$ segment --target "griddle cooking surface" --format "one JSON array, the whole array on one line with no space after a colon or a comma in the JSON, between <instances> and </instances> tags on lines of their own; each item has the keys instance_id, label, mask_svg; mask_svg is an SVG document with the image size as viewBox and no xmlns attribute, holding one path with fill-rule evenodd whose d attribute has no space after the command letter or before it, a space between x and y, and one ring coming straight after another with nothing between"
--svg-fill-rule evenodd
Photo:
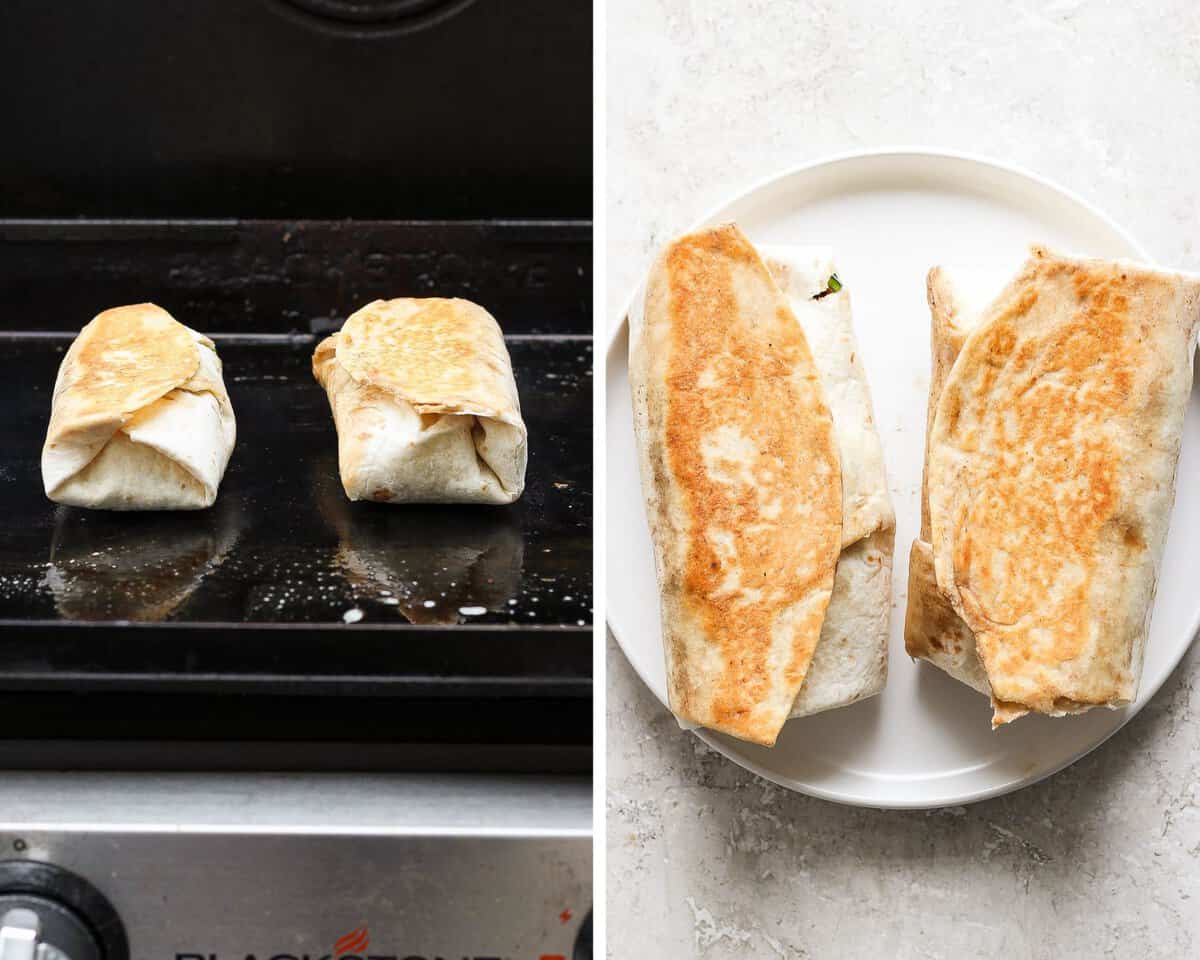
<instances>
[{"instance_id":1,"label":"griddle cooking surface","mask_svg":"<svg viewBox=\"0 0 1200 960\"><path fill-rule=\"evenodd\" d=\"M380 505L347 501L338 478L336 437L326 396L309 371L315 337L217 340L238 425L238 441L216 504L210 510L184 513L111 513L54 505L42 493L39 460L55 373L69 338L4 337L0 376L7 415L0 433L5 509L0 515L0 621L170 621L190 623L489 624L585 626L591 622L590 471L591 344L586 340L517 339L509 344L530 436L528 488L519 502L509 507Z\"/></svg>"},{"instance_id":2,"label":"griddle cooking surface","mask_svg":"<svg viewBox=\"0 0 1200 960\"><path fill-rule=\"evenodd\" d=\"M303 704L328 695L406 698L408 714L384 706L370 725L382 737L439 735L429 704L447 698L504 697L510 703L585 702L591 688L592 587L590 225L585 223L241 222L0 222L0 470L0 690L46 696L44 726L75 736L94 736L115 712L73 709L70 697L143 697L111 723L116 734L144 722L146 697L194 693L191 720L173 719L169 737L209 736L219 720L226 737L272 736L266 704L291 703L284 727L306 737L361 737L349 714L340 726ZM529 434L528 486L519 502L508 507L384 505L348 502L338 479L336 435L326 396L309 367L315 343L369 298L406 294L465 296L492 308L506 332ZM77 329L101 308L150 299L216 340L237 419L238 439L215 506L195 513L108 513L59 506L44 498L39 464L57 366ZM530 737L544 738L544 719L529 705Z\"/></svg>"}]
</instances>

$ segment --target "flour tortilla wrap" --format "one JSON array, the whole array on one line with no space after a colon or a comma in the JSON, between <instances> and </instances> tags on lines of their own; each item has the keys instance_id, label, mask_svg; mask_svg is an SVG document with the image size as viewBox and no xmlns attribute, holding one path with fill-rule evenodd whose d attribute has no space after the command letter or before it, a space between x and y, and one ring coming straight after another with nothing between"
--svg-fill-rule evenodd
<instances>
[{"instance_id":1,"label":"flour tortilla wrap","mask_svg":"<svg viewBox=\"0 0 1200 960\"><path fill-rule=\"evenodd\" d=\"M1200 279L1131 263L1073 259L1035 247L1020 272L974 322L960 322L960 348L937 336L947 287L941 274L930 275L934 332L936 401L929 428L925 485L929 538L913 546L920 601L906 621L906 647L991 695L996 726L1031 711L1054 716L1128 704L1136 695L1171 507L1200 309ZM935 359L939 345L954 355L943 379ZM948 619L947 605L962 625Z\"/></svg>"},{"instance_id":2,"label":"flour tortilla wrap","mask_svg":"<svg viewBox=\"0 0 1200 960\"><path fill-rule=\"evenodd\" d=\"M485 309L462 299L396 299L370 303L351 316L341 331L319 343L313 358L313 374L327 392L338 434L339 468L344 491L350 499L395 503L427 502L508 504L523 492L527 457L527 440L510 359L498 324Z\"/></svg>"},{"instance_id":3,"label":"flour tortilla wrap","mask_svg":"<svg viewBox=\"0 0 1200 960\"><path fill-rule=\"evenodd\" d=\"M223 381L221 363L211 340L174 320L166 311L150 303L106 309L83 328L63 358L55 384L48 433L41 458L45 493L53 501L75 506L115 510L203 509L213 503L236 439L235 419Z\"/></svg>"},{"instance_id":4,"label":"flour tortilla wrap","mask_svg":"<svg viewBox=\"0 0 1200 960\"><path fill-rule=\"evenodd\" d=\"M853 342L846 294L825 296L814 314L811 297L826 289L832 264L827 251L774 250L769 266L735 225L725 224L676 239L660 255L630 316L630 382L642 480L658 572L670 707L683 725L701 725L770 746L788 717L840 706L879 691L884 679L893 520L877 446L863 440L861 413L871 407ZM836 428L839 417L848 417L844 436Z\"/></svg>"},{"instance_id":5,"label":"flour tortilla wrap","mask_svg":"<svg viewBox=\"0 0 1200 960\"><path fill-rule=\"evenodd\" d=\"M839 555L832 594L812 663L791 712L794 718L853 703L879 693L885 687L891 599L891 575L895 522L870 392L852 323L849 287L831 290L828 279L836 274L832 250L826 247L794 247L766 245L759 248L804 332L820 376L823 392L832 416L842 478L842 551Z\"/></svg>"}]
</instances>

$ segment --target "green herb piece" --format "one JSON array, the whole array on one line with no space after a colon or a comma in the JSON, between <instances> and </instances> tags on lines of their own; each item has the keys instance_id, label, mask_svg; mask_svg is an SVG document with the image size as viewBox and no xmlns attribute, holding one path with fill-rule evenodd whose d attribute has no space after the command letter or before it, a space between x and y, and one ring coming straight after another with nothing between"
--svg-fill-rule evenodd
<instances>
[{"instance_id":1,"label":"green herb piece","mask_svg":"<svg viewBox=\"0 0 1200 960\"><path fill-rule=\"evenodd\" d=\"M843 285L835 273L830 275L828 280L826 289L815 295L812 299L820 299L832 293L836 293L842 289Z\"/></svg>"}]
</instances>

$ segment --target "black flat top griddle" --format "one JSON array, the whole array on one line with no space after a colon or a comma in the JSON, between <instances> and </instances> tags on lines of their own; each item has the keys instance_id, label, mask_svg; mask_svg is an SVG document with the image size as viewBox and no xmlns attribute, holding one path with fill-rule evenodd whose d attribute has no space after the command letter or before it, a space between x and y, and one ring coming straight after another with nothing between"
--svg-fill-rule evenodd
<instances>
[{"instance_id":1,"label":"black flat top griddle","mask_svg":"<svg viewBox=\"0 0 1200 960\"><path fill-rule=\"evenodd\" d=\"M139 710L171 711L179 696L201 696L204 722L167 724L168 736L202 736L235 723L239 737L315 736L294 715L320 712L323 727L351 737L357 728L333 698L400 698L410 711L355 700L364 738L379 737L422 704L458 698L520 700L536 716L536 703L590 698L592 593L590 225L585 223L123 222L29 222L0 222L0 490L0 686L11 706L35 694L67 736L86 735L97 705L141 695ZM347 501L338 480L336 437L326 395L310 374L313 346L350 312L373 298L403 295L466 296L488 307L504 327L530 437L526 494L511 507L382 505ZM56 506L43 495L39 464L56 368L77 329L101 308L149 299L216 341L238 425L238 440L215 507L194 513L111 513ZM119 735L138 735L126 708ZM263 706L284 701L294 708L281 714Z\"/></svg>"}]
</instances>

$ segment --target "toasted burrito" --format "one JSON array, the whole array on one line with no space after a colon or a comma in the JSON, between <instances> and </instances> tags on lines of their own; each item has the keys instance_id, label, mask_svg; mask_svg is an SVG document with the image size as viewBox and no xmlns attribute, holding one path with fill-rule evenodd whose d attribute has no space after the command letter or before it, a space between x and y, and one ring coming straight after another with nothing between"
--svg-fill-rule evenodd
<instances>
[{"instance_id":1,"label":"toasted burrito","mask_svg":"<svg viewBox=\"0 0 1200 960\"><path fill-rule=\"evenodd\" d=\"M1031 712L1057 716L1128 704L1136 695L1174 491L1200 311L1200 279L1132 263L1069 258L1035 247L1016 277L978 314L965 308L943 270L934 267L927 278L932 325L932 360L920 537L912 546L905 648L991 698L994 727Z\"/></svg>"},{"instance_id":2,"label":"toasted burrito","mask_svg":"<svg viewBox=\"0 0 1200 960\"><path fill-rule=\"evenodd\" d=\"M641 475L659 582L670 708L682 724L703 726L770 746L789 716L815 713L877 694L886 680L886 649L894 520L869 393L851 325L848 293L835 281L829 251L804 248L768 249L764 258L734 224L724 224L677 238L657 258L630 318L630 378Z\"/></svg>"},{"instance_id":3,"label":"toasted burrito","mask_svg":"<svg viewBox=\"0 0 1200 960\"><path fill-rule=\"evenodd\" d=\"M499 325L484 308L463 299L402 299L372 302L350 316L341 330L319 343L312 360L314 375L327 392L338 436L339 470L345 494L351 499L396 503L426 502L508 504L523 493L528 443L511 364Z\"/></svg>"},{"instance_id":4,"label":"toasted burrito","mask_svg":"<svg viewBox=\"0 0 1200 960\"><path fill-rule=\"evenodd\" d=\"M235 419L222 376L222 365L211 340L173 319L166 311L150 303L106 309L85 326L69 348L59 368L53 395L51 417L41 463L46 496L57 502L74 506L116 510L204 509L213 503L236 439Z\"/></svg>"}]
</instances>

